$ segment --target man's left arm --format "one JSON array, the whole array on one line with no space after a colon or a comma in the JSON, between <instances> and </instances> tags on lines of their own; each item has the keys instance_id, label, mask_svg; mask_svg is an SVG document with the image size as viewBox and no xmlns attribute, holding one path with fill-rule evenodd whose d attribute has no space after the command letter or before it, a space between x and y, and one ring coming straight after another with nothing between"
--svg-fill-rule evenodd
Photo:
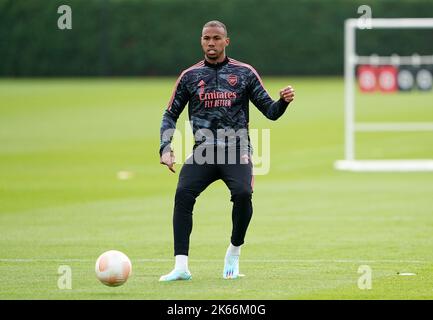
<instances>
[{"instance_id":1,"label":"man's left arm","mask_svg":"<svg viewBox=\"0 0 433 320\"><path fill-rule=\"evenodd\" d=\"M294 89L290 85L280 90L280 96L279 100L275 101L270 97L268 93L265 89L263 85L262 81L260 77L256 72L252 71L251 78L249 86L249 97L252 102L268 119L275 120L282 116L286 109L289 103L294 100L295 93Z\"/></svg>"}]
</instances>

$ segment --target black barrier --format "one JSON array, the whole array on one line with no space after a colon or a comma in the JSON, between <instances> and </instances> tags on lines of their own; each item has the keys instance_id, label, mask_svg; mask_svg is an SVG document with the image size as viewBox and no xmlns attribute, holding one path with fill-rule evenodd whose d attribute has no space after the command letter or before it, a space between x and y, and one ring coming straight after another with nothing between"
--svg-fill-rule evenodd
<instances>
[{"instance_id":1,"label":"black barrier","mask_svg":"<svg viewBox=\"0 0 433 320\"><path fill-rule=\"evenodd\" d=\"M413 67L407 66L402 66L401 68L400 66L397 76L397 82L399 91L408 92L413 90L415 85L415 75L416 73Z\"/></svg>"},{"instance_id":2,"label":"black barrier","mask_svg":"<svg viewBox=\"0 0 433 320\"><path fill-rule=\"evenodd\" d=\"M398 68L391 66L382 66L360 65L357 70L358 81L361 92L373 92L377 91L388 92L401 91L399 92L424 91L430 91L433 87L433 66L429 65L413 66L401 66Z\"/></svg>"},{"instance_id":3,"label":"black barrier","mask_svg":"<svg viewBox=\"0 0 433 320\"><path fill-rule=\"evenodd\" d=\"M422 66L417 70L416 77L416 85L419 90L424 91L429 91L432 89L433 77L433 73L432 66Z\"/></svg>"}]
</instances>

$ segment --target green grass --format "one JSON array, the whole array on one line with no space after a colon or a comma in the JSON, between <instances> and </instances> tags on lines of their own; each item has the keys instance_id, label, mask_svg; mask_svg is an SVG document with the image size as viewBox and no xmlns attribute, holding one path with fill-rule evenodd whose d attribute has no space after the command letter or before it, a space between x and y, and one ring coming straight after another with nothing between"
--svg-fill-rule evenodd
<instances>
[{"instance_id":1,"label":"green grass","mask_svg":"<svg viewBox=\"0 0 433 320\"><path fill-rule=\"evenodd\" d=\"M264 78L267 89L275 98L279 88L290 82L296 89L296 101L277 122L268 121L252 105L250 127L271 129L271 171L255 178L254 213L242 253L241 268L246 277L235 281L221 280L223 260L231 229L229 193L221 181L213 184L198 199L195 210L190 256L190 268L194 277L192 281L176 283L158 283L158 277L172 269L172 206L177 177L158 163L159 129L163 109L170 96L175 79L0 80L0 299L429 299L433 298L433 173L356 173L336 172L332 162L343 157L343 81L339 78ZM410 93L390 95L358 95L357 118L363 121L433 121L433 94ZM357 154L364 158L433 158L433 132L421 133L363 133L357 135ZM94 276L94 263L99 254L108 249L123 250L133 261L133 275L123 287L109 288L99 283ZM372 290L358 290L358 266L367 264L372 268ZM69 265L72 269L72 290L60 290L57 286L59 265ZM134 172L133 179L119 180L115 174L122 170ZM179 121L179 128L184 129L186 111ZM397 272L414 272L417 276L399 276Z\"/></svg>"}]
</instances>

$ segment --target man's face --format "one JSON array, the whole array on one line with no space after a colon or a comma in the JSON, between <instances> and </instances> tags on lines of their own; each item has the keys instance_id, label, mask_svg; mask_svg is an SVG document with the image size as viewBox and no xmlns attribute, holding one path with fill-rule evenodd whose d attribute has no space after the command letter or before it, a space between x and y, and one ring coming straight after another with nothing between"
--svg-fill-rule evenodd
<instances>
[{"instance_id":1,"label":"man's face","mask_svg":"<svg viewBox=\"0 0 433 320\"><path fill-rule=\"evenodd\" d=\"M209 60L216 60L224 56L225 52L225 48L229 43L229 39L226 35L224 28L220 27L205 27L202 32L201 43L204 53Z\"/></svg>"}]
</instances>

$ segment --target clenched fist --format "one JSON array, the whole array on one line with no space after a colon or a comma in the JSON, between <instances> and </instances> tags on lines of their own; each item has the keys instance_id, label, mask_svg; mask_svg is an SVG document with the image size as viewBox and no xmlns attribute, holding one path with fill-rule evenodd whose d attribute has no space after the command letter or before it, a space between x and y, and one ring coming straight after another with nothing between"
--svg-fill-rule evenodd
<instances>
[{"instance_id":1,"label":"clenched fist","mask_svg":"<svg viewBox=\"0 0 433 320\"><path fill-rule=\"evenodd\" d=\"M280 98L284 100L285 102L289 103L294 100L295 94L295 92L291 85L287 86L287 87L280 90Z\"/></svg>"},{"instance_id":2,"label":"clenched fist","mask_svg":"<svg viewBox=\"0 0 433 320\"><path fill-rule=\"evenodd\" d=\"M175 173L175 167L174 169L175 161L175 156L173 151L169 151L162 154L162 155L160 158L160 163L167 166L170 171L174 173Z\"/></svg>"}]
</instances>

